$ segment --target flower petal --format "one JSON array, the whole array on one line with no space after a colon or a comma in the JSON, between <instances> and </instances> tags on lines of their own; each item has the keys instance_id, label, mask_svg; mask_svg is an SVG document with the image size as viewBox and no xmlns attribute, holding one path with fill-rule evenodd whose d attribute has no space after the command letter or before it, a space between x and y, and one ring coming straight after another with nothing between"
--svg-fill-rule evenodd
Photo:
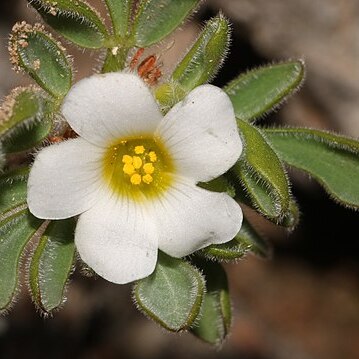
<instances>
[{"instance_id":1,"label":"flower petal","mask_svg":"<svg viewBox=\"0 0 359 359\"><path fill-rule=\"evenodd\" d=\"M66 119L74 130L82 137L94 144L102 146L107 146L112 142L121 138L144 134L151 134L153 133L162 117L158 106L150 91L143 81L138 76L127 73L108 73L94 75L80 81L72 87L65 99L62 108L62 112Z\"/></svg>"},{"instance_id":2,"label":"flower petal","mask_svg":"<svg viewBox=\"0 0 359 359\"><path fill-rule=\"evenodd\" d=\"M159 249L174 257L182 257L192 253L211 244L215 244L224 243L232 239L237 234L241 227L242 221L242 211L240 207L231 197L224 193L217 193L208 191L200 188L191 183L186 179L179 179L176 183L155 205L154 212L158 221L159 241Z\"/></svg>"},{"instance_id":3,"label":"flower petal","mask_svg":"<svg viewBox=\"0 0 359 359\"><path fill-rule=\"evenodd\" d=\"M122 284L146 277L152 273L155 267L157 259L158 239L156 228L152 220L147 213L145 208L131 201L125 201L115 195L114 196L100 203L80 216L76 229L75 236L75 242L78 251L83 261L89 265L95 272L107 280L115 283Z\"/></svg>"},{"instance_id":4,"label":"flower petal","mask_svg":"<svg viewBox=\"0 0 359 359\"><path fill-rule=\"evenodd\" d=\"M183 101L179 103L164 117L159 126L156 133L163 141L173 158L177 170L183 175L199 181L208 181L226 172L238 159L242 150L242 143L238 133L233 107L229 98L221 89L211 85L203 85L192 91Z\"/></svg>"},{"instance_id":5,"label":"flower petal","mask_svg":"<svg viewBox=\"0 0 359 359\"><path fill-rule=\"evenodd\" d=\"M96 200L100 190L102 182L101 163L104 150L89 143L80 138L70 140L50 146L40 151L37 156L31 170L28 183L28 195L27 199L30 212L37 217L47 219L62 219L71 217L83 212L91 207Z\"/></svg>"}]
</instances>

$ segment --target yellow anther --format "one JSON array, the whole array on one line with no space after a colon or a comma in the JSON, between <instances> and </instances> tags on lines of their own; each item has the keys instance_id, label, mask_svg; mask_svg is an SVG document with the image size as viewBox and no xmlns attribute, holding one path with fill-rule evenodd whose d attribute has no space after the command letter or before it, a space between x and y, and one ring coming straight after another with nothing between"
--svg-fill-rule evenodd
<instances>
[{"instance_id":1,"label":"yellow anther","mask_svg":"<svg viewBox=\"0 0 359 359\"><path fill-rule=\"evenodd\" d=\"M142 181L146 184L151 184L149 183L153 182L153 177L149 174L147 174L142 177Z\"/></svg>"},{"instance_id":2,"label":"yellow anther","mask_svg":"<svg viewBox=\"0 0 359 359\"><path fill-rule=\"evenodd\" d=\"M145 173L150 175L154 173L153 172L155 171L155 169L152 163L146 163L143 165L143 169Z\"/></svg>"},{"instance_id":3,"label":"yellow anther","mask_svg":"<svg viewBox=\"0 0 359 359\"><path fill-rule=\"evenodd\" d=\"M142 154L146 151L145 150L144 146L136 146L134 150L135 152L135 154Z\"/></svg>"},{"instance_id":4,"label":"yellow anther","mask_svg":"<svg viewBox=\"0 0 359 359\"><path fill-rule=\"evenodd\" d=\"M138 169L142 167L142 160L141 158L137 156L134 156L132 157L133 161L132 163L135 169Z\"/></svg>"},{"instance_id":5,"label":"yellow anther","mask_svg":"<svg viewBox=\"0 0 359 359\"><path fill-rule=\"evenodd\" d=\"M122 158L122 162L126 164L132 164L132 160L133 161L131 156L127 155L124 155Z\"/></svg>"},{"instance_id":6,"label":"yellow anther","mask_svg":"<svg viewBox=\"0 0 359 359\"><path fill-rule=\"evenodd\" d=\"M128 163L126 163L123 167L123 172L128 175L133 175L131 174L135 173L135 169L133 165Z\"/></svg>"},{"instance_id":7,"label":"yellow anther","mask_svg":"<svg viewBox=\"0 0 359 359\"><path fill-rule=\"evenodd\" d=\"M155 152L154 151L150 151L149 153L149 157L151 162L156 162L157 160L157 156Z\"/></svg>"},{"instance_id":8,"label":"yellow anther","mask_svg":"<svg viewBox=\"0 0 359 359\"><path fill-rule=\"evenodd\" d=\"M132 175L130 179L130 180L133 185L137 185L141 184L142 181L141 176L142 175L140 175L136 173Z\"/></svg>"}]
</instances>

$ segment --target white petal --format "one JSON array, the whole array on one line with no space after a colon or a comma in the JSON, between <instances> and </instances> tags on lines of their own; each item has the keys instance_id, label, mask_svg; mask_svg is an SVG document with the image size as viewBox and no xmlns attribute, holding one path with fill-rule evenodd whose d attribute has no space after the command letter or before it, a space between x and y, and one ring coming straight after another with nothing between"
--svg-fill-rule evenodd
<instances>
[{"instance_id":1,"label":"white petal","mask_svg":"<svg viewBox=\"0 0 359 359\"><path fill-rule=\"evenodd\" d=\"M28 195L27 199L30 212L37 217L47 219L60 219L72 217L83 212L91 207L95 201L100 190L102 182L101 163L104 150L89 143L81 138L78 138L50 146L40 151L37 156L31 170L28 183Z\"/></svg>"},{"instance_id":2,"label":"white petal","mask_svg":"<svg viewBox=\"0 0 359 359\"><path fill-rule=\"evenodd\" d=\"M157 259L158 240L155 224L143 207L130 201L122 200L119 197L115 196L106 201L102 202L80 216L76 229L75 236L75 242L78 251L83 261L89 265L95 272L107 280L115 283L122 284L146 277L152 273L155 267Z\"/></svg>"},{"instance_id":3,"label":"white petal","mask_svg":"<svg viewBox=\"0 0 359 359\"><path fill-rule=\"evenodd\" d=\"M74 130L82 137L86 139L90 142L101 146L105 146L112 142L121 138L153 133L162 117L157 104L150 91L143 81L137 76L127 73L110 73L106 74L98 74L84 79L80 81L72 87L65 99L62 108L62 112L66 119Z\"/></svg>"},{"instance_id":4,"label":"white petal","mask_svg":"<svg viewBox=\"0 0 359 359\"><path fill-rule=\"evenodd\" d=\"M221 89L211 85L203 85L194 90L181 102L176 105L165 117L161 122L156 133L164 142L174 160L176 170L181 174L199 181L208 181L226 172L238 159L242 150L242 143L238 133L233 107L229 98Z\"/></svg>"},{"instance_id":5,"label":"white petal","mask_svg":"<svg viewBox=\"0 0 359 359\"><path fill-rule=\"evenodd\" d=\"M242 212L240 207L231 197L224 193L215 193L200 188L191 183L187 180L181 179L164 195L162 199L155 204L154 212L158 221L159 241L159 249L174 257L182 257L192 253L197 250L212 244L224 243L232 239L239 232L242 222Z\"/></svg>"}]
</instances>

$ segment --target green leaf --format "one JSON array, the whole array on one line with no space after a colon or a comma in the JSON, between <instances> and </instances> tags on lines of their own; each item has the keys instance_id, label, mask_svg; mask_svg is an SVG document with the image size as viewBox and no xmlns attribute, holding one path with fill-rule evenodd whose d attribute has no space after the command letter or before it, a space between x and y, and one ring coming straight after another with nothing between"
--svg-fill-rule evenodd
<instances>
[{"instance_id":1,"label":"green leaf","mask_svg":"<svg viewBox=\"0 0 359 359\"><path fill-rule=\"evenodd\" d=\"M238 125L245 143L245 147L244 152L238 161L232 169L232 173L241 181L245 192L249 197L253 206L261 213L271 220L278 222L285 216L289 208L289 203L291 198L290 194L289 183L283 165L274 151L269 144L260 130L252 125L242 120L238 120Z\"/></svg>"},{"instance_id":2,"label":"green leaf","mask_svg":"<svg viewBox=\"0 0 359 359\"><path fill-rule=\"evenodd\" d=\"M235 196L235 191L234 187L230 182L228 179L223 176L221 176L209 182L202 182L198 183L198 186L213 192L226 192L230 197L234 198Z\"/></svg>"},{"instance_id":3,"label":"green leaf","mask_svg":"<svg viewBox=\"0 0 359 359\"><path fill-rule=\"evenodd\" d=\"M28 168L22 168L0 175L0 273L0 311L5 310L11 305L16 294L18 285L19 269L22 254L25 247L28 242L39 228L43 222L30 215L27 209L26 202L26 183L28 172Z\"/></svg>"},{"instance_id":4,"label":"green leaf","mask_svg":"<svg viewBox=\"0 0 359 359\"><path fill-rule=\"evenodd\" d=\"M120 0L122 1L114 0L105 0L106 5L107 5L112 22L115 35L120 37L120 39L125 39L129 33L129 29L131 21L131 10L133 6L133 0Z\"/></svg>"},{"instance_id":5,"label":"green leaf","mask_svg":"<svg viewBox=\"0 0 359 359\"><path fill-rule=\"evenodd\" d=\"M124 69L126 65L126 61L128 53L128 48L124 47L113 47L115 48L108 49L107 52L104 62L102 66L102 73L115 72L120 71Z\"/></svg>"},{"instance_id":6,"label":"green leaf","mask_svg":"<svg viewBox=\"0 0 359 359\"><path fill-rule=\"evenodd\" d=\"M42 221L33 217L26 209L17 212L6 218L1 220L0 216L0 277L0 311L8 309L12 302L16 294L19 278L19 269L21 258L21 256L26 245L40 227Z\"/></svg>"},{"instance_id":7,"label":"green leaf","mask_svg":"<svg viewBox=\"0 0 359 359\"><path fill-rule=\"evenodd\" d=\"M188 92L200 85L212 80L220 67L227 53L230 41L230 26L228 21L221 13L219 15L213 18L206 23L199 37L192 47L179 64L173 73L172 79Z\"/></svg>"},{"instance_id":8,"label":"green leaf","mask_svg":"<svg viewBox=\"0 0 359 359\"><path fill-rule=\"evenodd\" d=\"M222 244L215 245L211 245L201 250L199 253L203 255L207 258L211 260L219 261L224 262L236 260L240 259L247 255L250 251L262 257L266 257L269 256L269 248L268 244L264 241L249 223L246 219L243 219L242 226L240 232L236 235L234 239L226 243Z\"/></svg>"},{"instance_id":9,"label":"green leaf","mask_svg":"<svg viewBox=\"0 0 359 359\"><path fill-rule=\"evenodd\" d=\"M45 90L55 97L61 99L67 94L72 84L72 69L64 48L62 47L60 43L55 41L50 34L45 32L43 27L38 24L34 26L22 22L16 24L13 28L9 43L10 57L16 70L22 70L27 73Z\"/></svg>"},{"instance_id":10,"label":"green leaf","mask_svg":"<svg viewBox=\"0 0 359 359\"><path fill-rule=\"evenodd\" d=\"M153 274L137 283L134 288L134 297L139 308L141 310L152 319L168 330L176 332L187 329L193 324L199 313L203 298L205 285L204 280L200 272L189 263L179 259L171 258L160 251L157 265Z\"/></svg>"},{"instance_id":11,"label":"green leaf","mask_svg":"<svg viewBox=\"0 0 359 359\"><path fill-rule=\"evenodd\" d=\"M247 205L255 209L267 218L277 223L280 219L280 210L277 206L276 201L273 197L272 193L266 187L267 184L264 181L257 177L255 173L247 166L245 162L240 161L233 170L235 174L234 177L236 181L233 182L236 187L236 194L239 200L243 202ZM239 183L237 183L239 179Z\"/></svg>"},{"instance_id":12,"label":"green leaf","mask_svg":"<svg viewBox=\"0 0 359 359\"><path fill-rule=\"evenodd\" d=\"M229 332L231 324L231 305L226 274L222 266L217 263L210 263L202 261L199 266L206 278L206 293L202 304L201 315L195 327L191 329L192 333L204 341L214 345L221 345Z\"/></svg>"},{"instance_id":13,"label":"green leaf","mask_svg":"<svg viewBox=\"0 0 359 359\"><path fill-rule=\"evenodd\" d=\"M211 81L216 74L225 58L227 53L230 40L230 27L227 19L220 14L209 20L205 25L200 35L189 51L177 66L168 82L161 85L156 89L156 98L163 108L163 112L166 112L177 103L183 99L192 89L204 83Z\"/></svg>"},{"instance_id":14,"label":"green leaf","mask_svg":"<svg viewBox=\"0 0 359 359\"><path fill-rule=\"evenodd\" d=\"M29 172L29 168L24 167L0 175L0 218L8 217L12 212L16 209L21 207L22 210L26 209L27 185L27 180Z\"/></svg>"},{"instance_id":15,"label":"green leaf","mask_svg":"<svg viewBox=\"0 0 359 359\"><path fill-rule=\"evenodd\" d=\"M4 168L6 161L6 157L4 153L0 142L0 172L1 174L1 170Z\"/></svg>"},{"instance_id":16,"label":"green leaf","mask_svg":"<svg viewBox=\"0 0 359 359\"><path fill-rule=\"evenodd\" d=\"M147 47L158 42L168 35L178 27L179 27L188 15L194 11L200 1L198 0L160 0L141 0L137 12L134 23L134 37L136 46L141 47Z\"/></svg>"},{"instance_id":17,"label":"green leaf","mask_svg":"<svg viewBox=\"0 0 359 359\"><path fill-rule=\"evenodd\" d=\"M300 218L300 209L299 209L296 201L293 197L292 194L291 196L288 209L286 213L284 214L282 218L278 224L282 226L287 228L290 231L294 230L297 225L298 225Z\"/></svg>"},{"instance_id":18,"label":"green leaf","mask_svg":"<svg viewBox=\"0 0 359 359\"><path fill-rule=\"evenodd\" d=\"M258 233L248 221L244 218L242 226L240 231L235 238L239 243L250 245L250 251L255 254L263 258L267 258L271 256L271 248L267 241L260 235Z\"/></svg>"},{"instance_id":19,"label":"green leaf","mask_svg":"<svg viewBox=\"0 0 359 359\"><path fill-rule=\"evenodd\" d=\"M253 121L279 105L291 94L299 88L303 81L305 72L304 61L291 61L284 63L263 67L253 70L241 75L229 83L224 89L232 100L236 115L240 119L246 121Z\"/></svg>"},{"instance_id":20,"label":"green leaf","mask_svg":"<svg viewBox=\"0 0 359 359\"><path fill-rule=\"evenodd\" d=\"M55 104L49 99L38 89L34 87L17 88L7 97L2 105L0 112L0 140L4 153L11 153L30 149L39 144L48 136L52 129L53 125L51 112L55 110Z\"/></svg>"},{"instance_id":21,"label":"green leaf","mask_svg":"<svg viewBox=\"0 0 359 359\"><path fill-rule=\"evenodd\" d=\"M285 129L270 129L265 131L266 135L281 159L291 166L307 172L317 180L335 200L342 204L354 209L359 208L359 142L355 140L327 132L316 130L296 128L287 128Z\"/></svg>"},{"instance_id":22,"label":"green leaf","mask_svg":"<svg viewBox=\"0 0 359 359\"><path fill-rule=\"evenodd\" d=\"M97 49L104 47L108 39L108 34L103 20L94 8L93 8L83 1L77 0L58 0L54 1L50 0L27 0L39 13L45 22L67 39L84 48Z\"/></svg>"},{"instance_id":23,"label":"green leaf","mask_svg":"<svg viewBox=\"0 0 359 359\"><path fill-rule=\"evenodd\" d=\"M247 254L251 248L250 244L246 242L239 242L236 238L224 244L211 245L201 250L200 254L202 254L207 258L211 260L220 261L225 261L223 262L231 261L243 258Z\"/></svg>"},{"instance_id":24,"label":"green leaf","mask_svg":"<svg viewBox=\"0 0 359 359\"><path fill-rule=\"evenodd\" d=\"M73 218L68 220L56 221L51 222L42 236L32 258L30 265L30 274L29 276L31 293L34 301L39 308L45 313L49 313L58 308L65 302L65 291L69 276L72 272L75 256L75 248L73 239L76 221Z\"/></svg>"}]
</instances>

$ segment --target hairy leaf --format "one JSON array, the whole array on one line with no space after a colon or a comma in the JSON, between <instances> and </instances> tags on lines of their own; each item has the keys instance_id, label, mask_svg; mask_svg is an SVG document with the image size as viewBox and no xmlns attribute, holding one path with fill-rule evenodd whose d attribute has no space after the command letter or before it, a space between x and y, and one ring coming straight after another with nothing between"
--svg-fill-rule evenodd
<instances>
[{"instance_id":1,"label":"hairy leaf","mask_svg":"<svg viewBox=\"0 0 359 359\"><path fill-rule=\"evenodd\" d=\"M189 263L179 259L172 258L160 252L157 266L153 274L146 278L139 281L134 288L134 297L139 308L152 319L168 330L176 332L187 329L193 324L200 310L203 299L205 285L204 280L200 272Z\"/></svg>"},{"instance_id":2,"label":"hairy leaf","mask_svg":"<svg viewBox=\"0 0 359 359\"><path fill-rule=\"evenodd\" d=\"M41 87L52 95L57 98L63 98L69 90L72 84L72 71L69 59L60 43L55 41L50 34L45 32L43 26L39 25L32 26L22 22L14 25L10 38L9 47L11 60L16 70L22 70L30 75Z\"/></svg>"},{"instance_id":3,"label":"hairy leaf","mask_svg":"<svg viewBox=\"0 0 359 359\"><path fill-rule=\"evenodd\" d=\"M202 304L201 315L197 323L191 330L194 334L206 342L216 345L221 345L229 332L231 324L231 305L228 287L228 283L226 274L222 266L217 263L211 263L202 261L199 265L196 261L196 265L202 270L206 280L206 293Z\"/></svg>"},{"instance_id":4,"label":"hairy leaf","mask_svg":"<svg viewBox=\"0 0 359 359\"><path fill-rule=\"evenodd\" d=\"M22 210L0 221L0 289L0 311L8 308L12 302L17 290L19 278L19 270L21 255L25 246L39 228L42 222L42 221L34 217L26 210Z\"/></svg>"},{"instance_id":5,"label":"hairy leaf","mask_svg":"<svg viewBox=\"0 0 359 359\"><path fill-rule=\"evenodd\" d=\"M51 112L55 110L55 104L41 91L33 86L26 88L18 88L12 91L10 95L5 100L0 110L0 140L4 152L9 153L21 151L29 149L39 144L48 136L52 129L53 124Z\"/></svg>"},{"instance_id":6,"label":"hairy leaf","mask_svg":"<svg viewBox=\"0 0 359 359\"><path fill-rule=\"evenodd\" d=\"M225 192L230 196L233 198L235 197L235 190L233 186L227 178L223 176L222 176L208 182L201 182L197 185L200 187L208 190L214 192Z\"/></svg>"},{"instance_id":7,"label":"hairy leaf","mask_svg":"<svg viewBox=\"0 0 359 359\"><path fill-rule=\"evenodd\" d=\"M232 169L232 173L241 181L245 192L249 197L254 207L261 213L270 219L279 222L289 209L290 195L289 183L283 165L274 151L269 144L261 131L252 125L242 120L238 120L238 125L245 143L245 148L244 152L239 160Z\"/></svg>"},{"instance_id":8,"label":"hairy leaf","mask_svg":"<svg viewBox=\"0 0 359 359\"><path fill-rule=\"evenodd\" d=\"M104 21L96 11L96 10L83 1L79 0L58 0L54 1L50 0L27 0L39 13L45 22L67 39L84 48L97 49L104 47L108 38L108 34L105 26Z\"/></svg>"},{"instance_id":9,"label":"hairy leaf","mask_svg":"<svg viewBox=\"0 0 359 359\"><path fill-rule=\"evenodd\" d=\"M111 48L107 50L107 53L104 62L102 66L102 73L115 72L120 71L124 69L126 65L126 61L128 53L128 48L126 47L120 47L116 46L118 47Z\"/></svg>"},{"instance_id":10,"label":"hairy leaf","mask_svg":"<svg viewBox=\"0 0 359 359\"><path fill-rule=\"evenodd\" d=\"M200 85L211 81L219 69L227 53L230 40L230 28L228 20L220 14L213 18L206 23L200 35L189 51L177 66L168 82L163 84L156 89L156 98L163 107L165 113L167 111L186 96L191 90Z\"/></svg>"},{"instance_id":11,"label":"hairy leaf","mask_svg":"<svg viewBox=\"0 0 359 359\"><path fill-rule=\"evenodd\" d=\"M342 204L355 209L359 208L359 142L353 139L317 130L294 128L288 128L284 129L269 129L265 131L266 135L281 159L291 166L307 172L317 180L335 200Z\"/></svg>"},{"instance_id":12,"label":"hairy leaf","mask_svg":"<svg viewBox=\"0 0 359 359\"><path fill-rule=\"evenodd\" d=\"M120 0L122 1L114 0L105 0L106 4L107 5L112 22L115 35L120 37L120 39L125 39L128 35L129 29L131 22L131 10L134 4L134 0Z\"/></svg>"},{"instance_id":13,"label":"hairy leaf","mask_svg":"<svg viewBox=\"0 0 359 359\"><path fill-rule=\"evenodd\" d=\"M253 121L266 113L272 109L280 105L281 102L298 89L303 81L305 71L303 61L291 61L278 64L271 65L252 70L238 77L230 82L224 89L232 100L236 115L240 119L246 121Z\"/></svg>"},{"instance_id":14,"label":"hairy leaf","mask_svg":"<svg viewBox=\"0 0 359 359\"><path fill-rule=\"evenodd\" d=\"M0 176L0 272L0 311L8 309L15 297L19 280L19 268L22 254L25 247L28 242L40 227L43 221L35 218L28 212L26 204L26 182L28 169L21 169L5 173Z\"/></svg>"},{"instance_id":15,"label":"hairy leaf","mask_svg":"<svg viewBox=\"0 0 359 359\"><path fill-rule=\"evenodd\" d=\"M11 214L16 208L23 207L22 209L26 209L27 184L27 180L29 172L29 168L24 167L0 175L0 216L5 217Z\"/></svg>"},{"instance_id":16,"label":"hairy leaf","mask_svg":"<svg viewBox=\"0 0 359 359\"><path fill-rule=\"evenodd\" d=\"M269 254L269 247L265 240L258 234L244 217L241 229L234 239L226 243L214 245L211 245L201 250L200 254L202 254L207 258L211 260L220 261L224 261L224 262L241 259L245 256L250 252L252 252L262 257L267 257Z\"/></svg>"},{"instance_id":17,"label":"hairy leaf","mask_svg":"<svg viewBox=\"0 0 359 359\"><path fill-rule=\"evenodd\" d=\"M206 23L199 37L192 47L182 60L178 65L172 75L172 79L188 92L198 86L207 82L211 81L221 65L227 53L230 40L230 26L227 19L221 14L213 18Z\"/></svg>"},{"instance_id":18,"label":"hairy leaf","mask_svg":"<svg viewBox=\"0 0 359 359\"><path fill-rule=\"evenodd\" d=\"M192 13L200 1L198 0L140 0L138 7L138 11L134 23L134 37L136 46L141 47L147 47L158 42L168 35L179 26L180 26L187 16Z\"/></svg>"},{"instance_id":19,"label":"hairy leaf","mask_svg":"<svg viewBox=\"0 0 359 359\"><path fill-rule=\"evenodd\" d=\"M3 149L1 145L1 142L0 145L0 172L1 174L1 170L4 168L6 161L6 157L3 151Z\"/></svg>"},{"instance_id":20,"label":"hairy leaf","mask_svg":"<svg viewBox=\"0 0 359 359\"><path fill-rule=\"evenodd\" d=\"M69 220L55 221L51 222L42 236L31 260L29 277L31 293L34 301L39 308L45 313L49 313L63 304L65 300L65 291L69 276L73 268L75 256L75 248L73 239L75 227L75 219L67 219Z\"/></svg>"}]
</instances>

